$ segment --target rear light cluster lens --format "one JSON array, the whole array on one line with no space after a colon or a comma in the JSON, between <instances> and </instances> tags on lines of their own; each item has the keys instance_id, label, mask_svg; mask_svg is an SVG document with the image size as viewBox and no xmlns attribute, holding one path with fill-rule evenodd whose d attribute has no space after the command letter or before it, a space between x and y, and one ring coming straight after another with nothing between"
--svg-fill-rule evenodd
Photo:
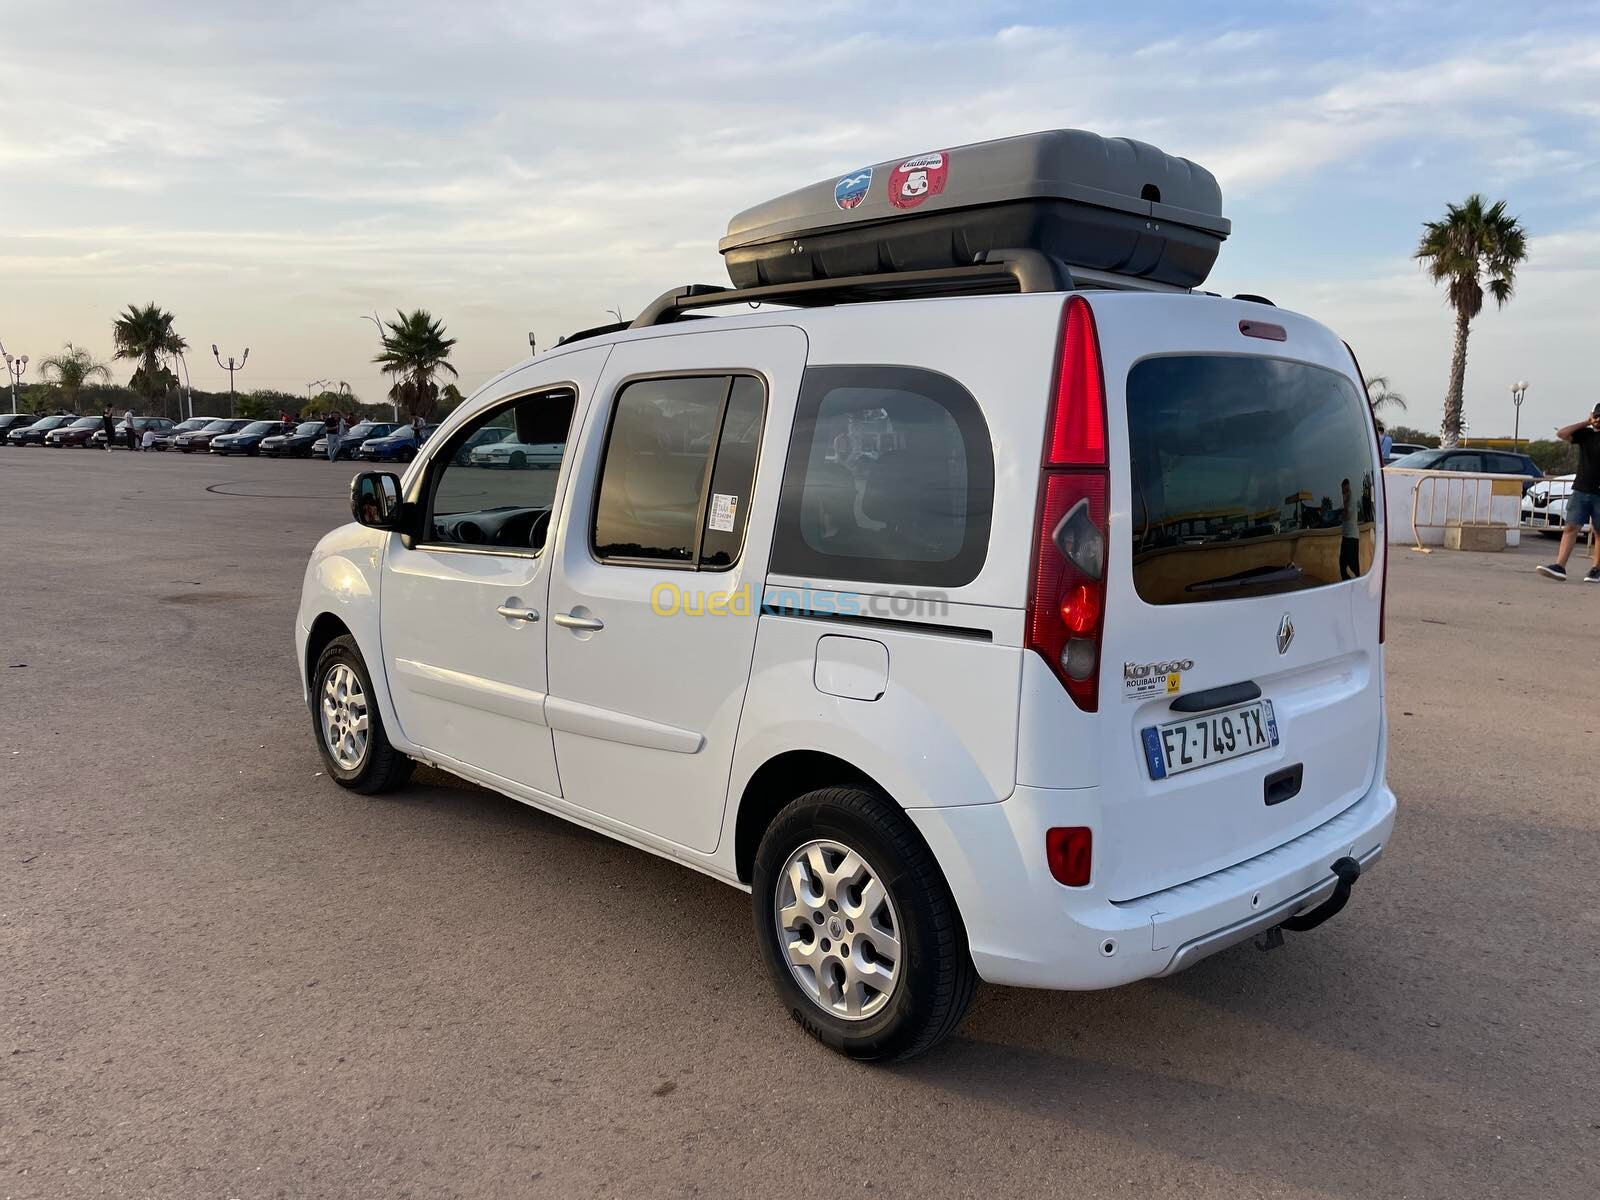
<instances>
[{"instance_id":1,"label":"rear light cluster lens","mask_svg":"<svg viewBox=\"0 0 1600 1200\"><path fill-rule=\"evenodd\" d=\"M1063 318L1054 401L1042 475L1028 613L1028 646L1043 657L1081 710L1097 712L1100 649L1105 616L1108 482L1104 380L1097 336L1090 306L1080 297L1069 298Z\"/></svg>"},{"instance_id":2,"label":"rear light cluster lens","mask_svg":"<svg viewBox=\"0 0 1600 1200\"><path fill-rule=\"evenodd\" d=\"M1083 887L1089 884L1092 872L1092 830L1087 827L1056 827L1046 831L1046 854L1048 866L1053 877L1064 886Z\"/></svg>"}]
</instances>

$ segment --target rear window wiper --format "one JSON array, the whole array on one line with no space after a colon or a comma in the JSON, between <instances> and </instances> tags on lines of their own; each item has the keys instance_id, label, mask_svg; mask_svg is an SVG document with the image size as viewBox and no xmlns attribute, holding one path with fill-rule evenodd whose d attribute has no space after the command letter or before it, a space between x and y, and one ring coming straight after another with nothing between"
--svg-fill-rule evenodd
<instances>
[{"instance_id":1,"label":"rear window wiper","mask_svg":"<svg viewBox=\"0 0 1600 1200\"><path fill-rule=\"evenodd\" d=\"M1185 590L1191 592L1225 590L1231 588L1251 588L1299 581L1305 578L1305 572L1293 562L1282 566L1260 566L1233 574L1188 584Z\"/></svg>"}]
</instances>

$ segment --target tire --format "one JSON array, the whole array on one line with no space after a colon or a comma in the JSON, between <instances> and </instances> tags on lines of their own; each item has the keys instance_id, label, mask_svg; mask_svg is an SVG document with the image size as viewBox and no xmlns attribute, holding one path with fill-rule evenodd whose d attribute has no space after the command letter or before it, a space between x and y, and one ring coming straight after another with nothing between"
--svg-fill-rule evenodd
<instances>
[{"instance_id":1,"label":"tire","mask_svg":"<svg viewBox=\"0 0 1600 1200\"><path fill-rule=\"evenodd\" d=\"M933 855L895 804L880 794L855 787L830 787L807 793L783 808L764 834L753 863L752 905L757 937L770 978L793 1018L819 1041L852 1058L870 1061L905 1059L929 1049L956 1029L971 1004L978 980L957 908ZM888 989L874 989L844 977L841 945L854 966L880 971L894 954ZM808 947L835 955L816 958L832 982L823 986L815 966L790 967L790 947L805 955ZM899 935L894 951L879 952L871 935L880 930ZM805 892L798 892L791 880L788 866L798 858ZM866 887L872 879L881 885L882 899L874 901ZM854 855L859 868L853 873L842 851ZM811 867L819 854L825 875ZM804 929L812 938L784 936Z\"/></svg>"},{"instance_id":2,"label":"tire","mask_svg":"<svg viewBox=\"0 0 1600 1200\"><path fill-rule=\"evenodd\" d=\"M318 659L313 676L311 715L314 734L328 773L339 785L360 793L370 795L392 790L406 783L415 767L414 760L396 750L387 739L367 668L353 638L345 634L329 643ZM366 740L357 754L352 749L353 743L338 737L332 725L334 718L324 715L325 700L336 706L345 703L344 717L355 714L356 689L348 686L353 678L359 689L360 702L366 721ZM332 678L336 695L324 696ZM338 741L343 750L336 754L331 742Z\"/></svg>"},{"instance_id":3,"label":"tire","mask_svg":"<svg viewBox=\"0 0 1600 1200\"><path fill-rule=\"evenodd\" d=\"M521 451L515 451L509 456L508 465L510 469L519 470L525 469L528 461L525 453Z\"/></svg>"},{"instance_id":4,"label":"tire","mask_svg":"<svg viewBox=\"0 0 1600 1200\"><path fill-rule=\"evenodd\" d=\"M398 453L397 457L400 462L408 463L414 460L416 456L416 450L409 447L403 447Z\"/></svg>"}]
</instances>

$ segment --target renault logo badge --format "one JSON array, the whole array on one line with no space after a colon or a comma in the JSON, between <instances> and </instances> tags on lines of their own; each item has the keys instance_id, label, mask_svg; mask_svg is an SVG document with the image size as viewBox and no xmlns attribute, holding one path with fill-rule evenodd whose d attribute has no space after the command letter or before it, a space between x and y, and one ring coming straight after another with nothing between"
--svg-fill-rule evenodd
<instances>
[{"instance_id":1,"label":"renault logo badge","mask_svg":"<svg viewBox=\"0 0 1600 1200\"><path fill-rule=\"evenodd\" d=\"M1277 647L1280 655L1285 654L1293 641L1295 630L1291 615L1286 612L1282 618L1276 636Z\"/></svg>"}]
</instances>

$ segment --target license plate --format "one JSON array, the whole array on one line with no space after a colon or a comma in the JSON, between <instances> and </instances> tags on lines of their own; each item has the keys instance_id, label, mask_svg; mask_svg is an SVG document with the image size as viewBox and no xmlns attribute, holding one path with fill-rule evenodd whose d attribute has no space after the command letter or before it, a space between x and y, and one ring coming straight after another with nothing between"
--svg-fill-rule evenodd
<instances>
[{"instance_id":1,"label":"license plate","mask_svg":"<svg viewBox=\"0 0 1600 1200\"><path fill-rule=\"evenodd\" d=\"M1150 777L1156 780L1240 757L1279 745L1279 733L1271 700L1261 700L1220 711L1142 729L1141 734Z\"/></svg>"}]
</instances>

